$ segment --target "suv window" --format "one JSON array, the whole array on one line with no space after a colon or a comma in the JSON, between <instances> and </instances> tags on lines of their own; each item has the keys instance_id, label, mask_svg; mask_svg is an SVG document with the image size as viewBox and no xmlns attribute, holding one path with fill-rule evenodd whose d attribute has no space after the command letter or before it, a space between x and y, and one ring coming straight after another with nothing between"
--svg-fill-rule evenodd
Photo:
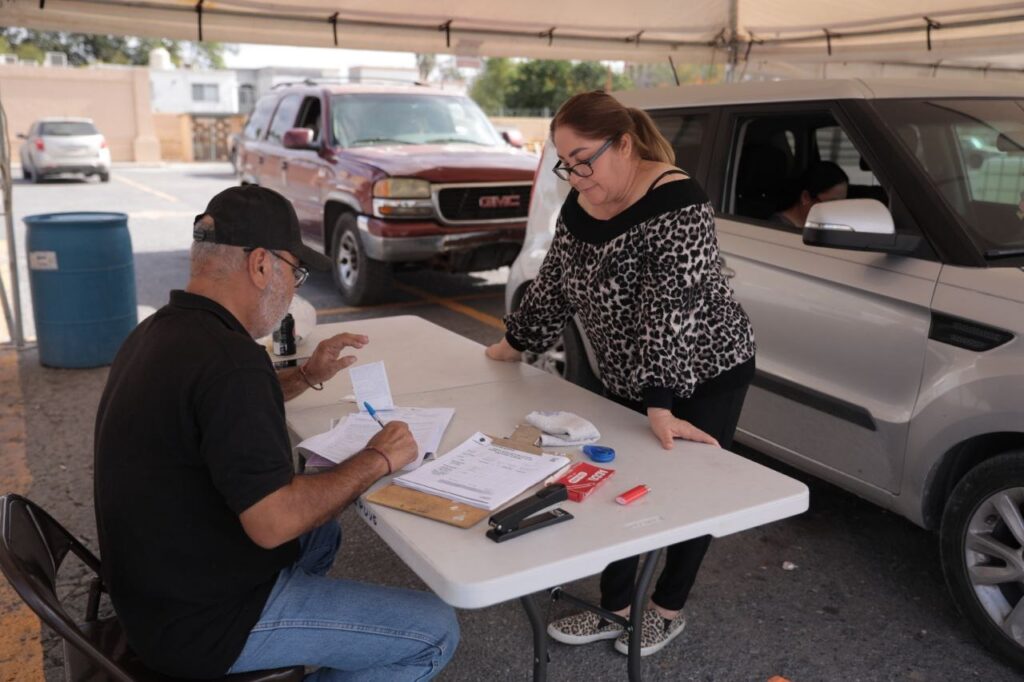
<instances>
[{"instance_id":1,"label":"suv window","mask_svg":"<svg viewBox=\"0 0 1024 682\"><path fill-rule=\"evenodd\" d=\"M829 111L783 115L744 116L737 121L733 142L732 175L725 204L725 212L736 216L775 222L773 216L791 206L800 196L799 180L806 169L820 161L828 161L839 165L849 177L848 198L873 198L889 206L889 197L851 139ZM788 226L777 224L781 229L793 229Z\"/></svg>"},{"instance_id":2,"label":"suv window","mask_svg":"<svg viewBox=\"0 0 1024 682\"><path fill-rule=\"evenodd\" d=\"M306 97L302 104L299 115L294 127L299 128L307 128L313 132L313 137L312 141L315 145L320 142L321 134L321 103L319 97Z\"/></svg>"},{"instance_id":3,"label":"suv window","mask_svg":"<svg viewBox=\"0 0 1024 682\"><path fill-rule=\"evenodd\" d=\"M707 128L708 114L697 114L652 112L651 116L659 130L670 143L676 153L676 165L685 170L691 175L697 172L703 139Z\"/></svg>"},{"instance_id":4,"label":"suv window","mask_svg":"<svg viewBox=\"0 0 1024 682\"><path fill-rule=\"evenodd\" d=\"M285 132L294 127L299 107L303 98L299 95L288 95L282 99L275 113L267 136L267 140L277 144L281 144Z\"/></svg>"},{"instance_id":5,"label":"suv window","mask_svg":"<svg viewBox=\"0 0 1024 682\"><path fill-rule=\"evenodd\" d=\"M956 99L927 101L893 100L874 103L882 121L889 125L940 195L953 210L988 259L1024 255L1024 101L1009 99Z\"/></svg>"},{"instance_id":6,"label":"suv window","mask_svg":"<svg viewBox=\"0 0 1024 682\"><path fill-rule=\"evenodd\" d=\"M361 93L337 95L331 98L332 132L334 139L344 146L362 146L384 144L419 144L464 143L486 146L502 146L502 142L486 117L476 104L466 97L420 94Z\"/></svg>"},{"instance_id":7,"label":"suv window","mask_svg":"<svg viewBox=\"0 0 1024 682\"><path fill-rule=\"evenodd\" d=\"M258 101L244 128L243 134L246 139L256 140L262 138L273 112L276 101L276 97L272 96L266 96L258 100Z\"/></svg>"}]
</instances>

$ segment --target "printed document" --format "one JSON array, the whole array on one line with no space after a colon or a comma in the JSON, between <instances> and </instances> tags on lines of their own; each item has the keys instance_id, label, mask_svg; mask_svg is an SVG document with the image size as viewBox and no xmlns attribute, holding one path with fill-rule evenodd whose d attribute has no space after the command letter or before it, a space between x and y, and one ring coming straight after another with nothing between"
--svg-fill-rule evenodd
<instances>
[{"instance_id":1,"label":"printed document","mask_svg":"<svg viewBox=\"0 0 1024 682\"><path fill-rule=\"evenodd\" d=\"M383 361L379 361L362 365L352 366L349 371L359 411L367 411L363 403L368 402L376 411L389 410L394 407L393 400L385 367Z\"/></svg>"},{"instance_id":2,"label":"printed document","mask_svg":"<svg viewBox=\"0 0 1024 682\"><path fill-rule=\"evenodd\" d=\"M339 463L359 452L373 436L380 432L381 426L365 412L350 414L329 431L311 437L298 444L297 448L307 454L307 465L314 456L322 457L334 463ZM378 412L378 416L385 422L394 420L406 422L418 446L418 458L402 469L409 471L419 466L427 455L436 453L444 433L454 414L454 408L397 408Z\"/></svg>"},{"instance_id":3,"label":"printed document","mask_svg":"<svg viewBox=\"0 0 1024 682\"><path fill-rule=\"evenodd\" d=\"M570 461L567 457L546 454L536 455L494 444L490 437L478 432L451 451L411 472L394 479L393 483L484 509L492 511L560 469Z\"/></svg>"}]
</instances>

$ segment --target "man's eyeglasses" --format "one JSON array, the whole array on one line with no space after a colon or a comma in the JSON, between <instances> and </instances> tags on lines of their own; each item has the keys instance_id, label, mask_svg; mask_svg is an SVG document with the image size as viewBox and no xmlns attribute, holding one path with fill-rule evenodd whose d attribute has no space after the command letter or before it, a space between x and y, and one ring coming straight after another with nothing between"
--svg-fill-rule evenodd
<instances>
[{"instance_id":1,"label":"man's eyeglasses","mask_svg":"<svg viewBox=\"0 0 1024 682\"><path fill-rule=\"evenodd\" d=\"M264 249L288 265L292 270L295 281L295 288L299 288L307 279L309 275L309 271L306 267L295 265L287 259L270 249ZM248 254L255 250L255 247L247 247L243 250Z\"/></svg>"},{"instance_id":2,"label":"man's eyeglasses","mask_svg":"<svg viewBox=\"0 0 1024 682\"><path fill-rule=\"evenodd\" d=\"M572 173L580 177L589 177L594 173L592 165L612 144L615 138L610 138L590 157L571 166L564 165L560 159L552 169L556 176L563 180L569 180Z\"/></svg>"}]
</instances>

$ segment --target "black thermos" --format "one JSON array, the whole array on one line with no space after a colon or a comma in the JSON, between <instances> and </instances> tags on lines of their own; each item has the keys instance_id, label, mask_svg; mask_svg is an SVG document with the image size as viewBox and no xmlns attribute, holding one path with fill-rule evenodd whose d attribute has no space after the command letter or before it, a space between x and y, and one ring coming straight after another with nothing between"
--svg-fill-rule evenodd
<instances>
[{"instance_id":1,"label":"black thermos","mask_svg":"<svg viewBox=\"0 0 1024 682\"><path fill-rule=\"evenodd\" d=\"M288 312L282 320L278 329L273 332L273 341L274 351L275 355L284 356L296 354L295 322L292 315Z\"/></svg>"}]
</instances>

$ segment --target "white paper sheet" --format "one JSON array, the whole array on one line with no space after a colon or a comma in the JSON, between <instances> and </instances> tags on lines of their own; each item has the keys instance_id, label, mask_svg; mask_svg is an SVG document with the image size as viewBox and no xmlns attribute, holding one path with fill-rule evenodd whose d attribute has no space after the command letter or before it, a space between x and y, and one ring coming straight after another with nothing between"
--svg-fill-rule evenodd
<instances>
[{"instance_id":1,"label":"white paper sheet","mask_svg":"<svg viewBox=\"0 0 1024 682\"><path fill-rule=\"evenodd\" d=\"M363 412L350 415L328 431L302 441L297 447L309 457L316 455L337 464L357 453L382 428L367 414ZM395 420L407 422L418 447L418 458L402 469L409 472L419 466L427 455L436 453L444 433L454 414L454 408L397 408L378 412L378 416L386 423Z\"/></svg>"},{"instance_id":2,"label":"white paper sheet","mask_svg":"<svg viewBox=\"0 0 1024 682\"><path fill-rule=\"evenodd\" d=\"M478 432L451 451L411 472L394 479L393 483L492 511L549 476L569 462L567 457L545 454L535 455L494 444L491 438Z\"/></svg>"},{"instance_id":3,"label":"white paper sheet","mask_svg":"<svg viewBox=\"0 0 1024 682\"><path fill-rule=\"evenodd\" d=\"M358 408L362 412L366 411L364 403L368 402L376 411L391 410L394 405L385 367L383 361L379 361L362 365L353 366L349 370Z\"/></svg>"}]
</instances>

